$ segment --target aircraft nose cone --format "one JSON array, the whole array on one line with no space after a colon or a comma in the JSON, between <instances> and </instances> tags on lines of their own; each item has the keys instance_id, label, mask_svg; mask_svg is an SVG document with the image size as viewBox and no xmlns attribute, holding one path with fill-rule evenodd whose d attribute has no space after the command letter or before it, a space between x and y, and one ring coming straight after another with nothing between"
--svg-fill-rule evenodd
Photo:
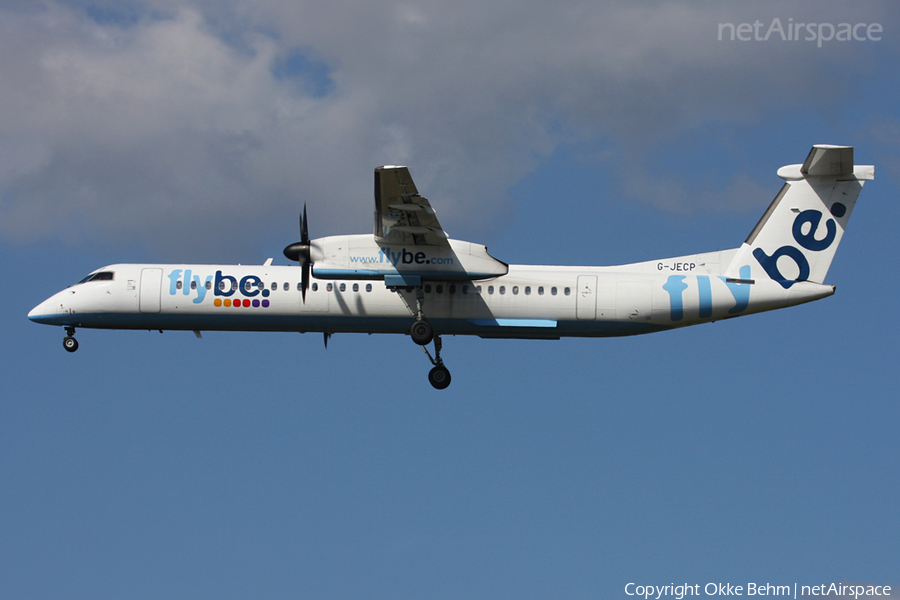
<instances>
[{"instance_id":1,"label":"aircraft nose cone","mask_svg":"<svg viewBox=\"0 0 900 600\"><path fill-rule=\"evenodd\" d=\"M41 322L42 317L46 316L46 308L45 306L46 302L42 302L42 303L33 308L28 314L27 318L35 322Z\"/></svg>"},{"instance_id":2,"label":"aircraft nose cone","mask_svg":"<svg viewBox=\"0 0 900 600\"><path fill-rule=\"evenodd\" d=\"M55 303L53 297L44 301L35 307L28 313L27 317L34 322L48 324L54 324L54 317L58 314L55 308Z\"/></svg>"}]
</instances>

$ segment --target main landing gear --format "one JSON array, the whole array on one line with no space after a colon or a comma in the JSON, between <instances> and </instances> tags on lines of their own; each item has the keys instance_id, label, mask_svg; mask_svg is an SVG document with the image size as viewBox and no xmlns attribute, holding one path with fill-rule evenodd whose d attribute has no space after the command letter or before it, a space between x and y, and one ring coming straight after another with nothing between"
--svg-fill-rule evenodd
<instances>
[{"instance_id":1,"label":"main landing gear","mask_svg":"<svg viewBox=\"0 0 900 600\"><path fill-rule=\"evenodd\" d=\"M418 287L416 291L416 302L415 321L410 330L410 336L416 344L420 345L434 366L428 374L429 383L436 389L446 389L452 380L449 371L444 365L440 354L442 346L442 342L439 335L435 333L433 327L425 318L423 311L424 294L422 288ZM434 357L428 352L427 344L434 342L435 353Z\"/></svg>"},{"instance_id":2,"label":"main landing gear","mask_svg":"<svg viewBox=\"0 0 900 600\"><path fill-rule=\"evenodd\" d=\"M427 346L432 340L434 336L433 328L428 321L427 321L422 318L414 322L410 330L410 335L415 343L421 346Z\"/></svg>"},{"instance_id":3,"label":"main landing gear","mask_svg":"<svg viewBox=\"0 0 900 600\"><path fill-rule=\"evenodd\" d=\"M65 349L69 352L75 352L78 348L78 342L74 337L75 331L75 327L66 327L66 336L63 340L63 345Z\"/></svg>"},{"instance_id":4,"label":"main landing gear","mask_svg":"<svg viewBox=\"0 0 900 600\"><path fill-rule=\"evenodd\" d=\"M435 347L435 356L432 357L425 344L420 344L429 359L434 366L428 374L428 380L435 389L445 389L450 385L451 379L450 372L444 364L440 354L442 343L439 335L434 335L433 339Z\"/></svg>"}]
</instances>

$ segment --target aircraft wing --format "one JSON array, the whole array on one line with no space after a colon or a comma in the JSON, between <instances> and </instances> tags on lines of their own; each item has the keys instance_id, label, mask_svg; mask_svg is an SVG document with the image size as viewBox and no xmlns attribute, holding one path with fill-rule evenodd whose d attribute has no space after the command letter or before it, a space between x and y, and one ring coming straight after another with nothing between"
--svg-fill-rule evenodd
<instances>
[{"instance_id":1,"label":"aircraft wing","mask_svg":"<svg viewBox=\"0 0 900 600\"><path fill-rule=\"evenodd\" d=\"M448 236L444 231L427 199L419 194L407 167L403 166L384 166L375 168L375 211L374 234L376 242L380 244L405 244L426 245L449 248Z\"/></svg>"}]
</instances>

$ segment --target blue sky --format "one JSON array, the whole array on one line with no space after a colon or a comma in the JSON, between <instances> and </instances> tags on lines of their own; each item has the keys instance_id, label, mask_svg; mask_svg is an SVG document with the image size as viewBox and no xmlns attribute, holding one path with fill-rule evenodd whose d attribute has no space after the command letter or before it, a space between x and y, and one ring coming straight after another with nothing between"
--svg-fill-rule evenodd
<instances>
[{"instance_id":1,"label":"blue sky","mask_svg":"<svg viewBox=\"0 0 900 600\"><path fill-rule=\"evenodd\" d=\"M838 580L900 585L900 480L896 379L898 282L891 276L898 209L898 16L891 2L758 4L657 2L590 5L530 2L516 10L492 1L464 8L445 2L318 9L281 2L147 2L12 3L0 12L7 33L0 42L0 256L6 276L0 405L0 596L12 598L626 598L624 584L760 583L814 585ZM80 351L70 355L61 348L62 331L28 322L29 308L100 266L116 262L199 261L262 262L296 239L296 210L308 201L312 236L369 231L372 167L406 163L453 237L486 243L494 256L511 263L612 265L740 245L780 187L778 167L802 161L814 143L854 144L857 164L875 164L876 180L866 185L828 277L838 293L814 304L687 329L624 339L520 341L445 338L444 353L454 384L440 394L427 385L427 358L404 336L336 335L324 350L321 335L220 333L79 331ZM776 19L810 22L879 22L885 31L880 42L718 42L717 23Z\"/></svg>"}]
</instances>

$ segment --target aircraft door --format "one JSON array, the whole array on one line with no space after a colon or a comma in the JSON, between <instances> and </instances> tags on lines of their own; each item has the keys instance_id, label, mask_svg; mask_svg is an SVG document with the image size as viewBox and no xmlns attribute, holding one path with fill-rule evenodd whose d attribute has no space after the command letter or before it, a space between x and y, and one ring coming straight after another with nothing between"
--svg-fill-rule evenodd
<instances>
[{"instance_id":1,"label":"aircraft door","mask_svg":"<svg viewBox=\"0 0 900 600\"><path fill-rule=\"evenodd\" d=\"M596 316L597 288L597 277L592 275L584 275L577 278L576 311L576 317L580 320L594 320Z\"/></svg>"},{"instance_id":2,"label":"aircraft door","mask_svg":"<svg viewBox=\"0 0 900 600\"><path fill-rule=\"evenodd\" d=\"M162 285L162 269L156 268L146 268L141 271L140 294L140 313L159 313L160 309Z\"/></svg>"}]
</instances>

